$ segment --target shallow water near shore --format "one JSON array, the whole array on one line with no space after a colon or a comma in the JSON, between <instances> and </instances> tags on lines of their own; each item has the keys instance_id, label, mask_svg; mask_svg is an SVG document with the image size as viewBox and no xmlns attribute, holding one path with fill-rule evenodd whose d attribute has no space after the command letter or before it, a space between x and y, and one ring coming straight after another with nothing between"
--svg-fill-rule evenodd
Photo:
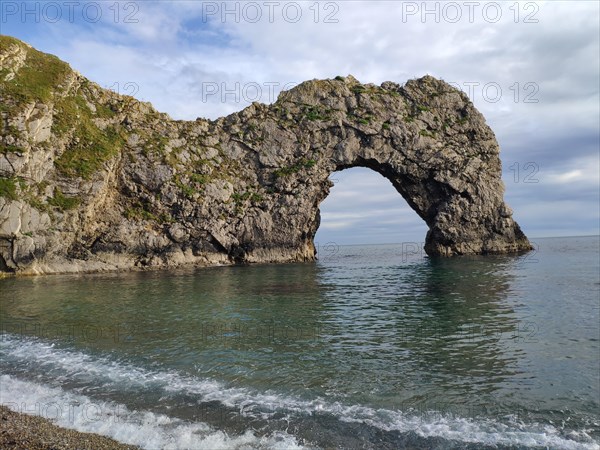
<instances>
[{"instance_id":1,"label":"shallow water near shore","mask_svg":"<svg viewBox=\"0 0 600 450\"><path fill-rule=\"evenodd\" d=\"M524 255L429 259L411 245L325 246L318 263L193 269L164 272L56 276L0 280L1 358L0 401L12 409L50 417L60 425L98 433L147 448L288 448L292 447L397 448L600 448L599 325L600 266L599 237L534 239L537 251Z\"/></svg>"}]
</instances>

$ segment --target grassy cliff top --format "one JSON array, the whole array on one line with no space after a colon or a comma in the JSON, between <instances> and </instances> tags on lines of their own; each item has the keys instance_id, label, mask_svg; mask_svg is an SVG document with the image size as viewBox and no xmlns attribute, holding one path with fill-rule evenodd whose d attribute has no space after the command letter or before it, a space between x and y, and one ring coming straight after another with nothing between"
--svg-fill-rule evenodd
<instances>
[{"instance_id":1,"label":"grassy cliff top","mask_svg":"<svg viewBox=\"0 0 600 450\"><path fill-rule=\"evenodd\" d=\"M17 39L9 36L0 35L0 96L11 98L19 103L34 101L47 102L52 100L57 87L61 85L73 71L69 65L53 55L44 53L37 50Z\"/></svg>"}]
</instances>

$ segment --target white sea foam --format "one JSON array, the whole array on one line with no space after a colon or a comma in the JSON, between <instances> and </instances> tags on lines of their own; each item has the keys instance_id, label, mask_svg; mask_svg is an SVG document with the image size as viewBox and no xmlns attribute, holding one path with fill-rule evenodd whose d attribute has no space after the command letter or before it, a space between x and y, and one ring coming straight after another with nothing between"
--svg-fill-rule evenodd
<instances>
[{"instance_id":1,"label":"white sea foam","mask_svg":"<svg viewBox=\"0 0 600 450\"><path fill-rule=\"evenodd\" d=\"M216 430L207 424L199 422L193 423L146 411L131 411L124 405L112 402L97 402L83 395L67 392L62 389L28 381L22 381L8 375L0 375L0 402L12 410L41 416L50 419L59 426L108 436L118 441L150 449L177 449L181 448L200 449L285 449L302 448L293 436L280 432L264 437L256 436L250 429L240 436L231 436L222 431Z\"/></svg>"},{"instance_id":2,"label":"white sea foam","mask_svg":"<svg viewBox=\"0 0 600 450\"><path fill-rule=\"evenodd\" d=\"M194 396L198 402L217 401L223 405L238 409L241 415L267 419L277 413L290 417L301 414L330 413L343 422L363 423L387 431L413 432L422 437L437 437L473 444L545 447L560 449L600 449L583 429L571 434L577 441L564 437L554 426L514 421L508 424L491 419L475 419L431 414L412 414L401 411L377 409L359 405L346 405L321 399L304 400L272 391L262 392L240 387L229 387L218 381L182 375L172 371L152 371L75 351L61 349L41 341L4 335L0 353L7 360L26 362L39 370L58 371L63 381L83 381L100 388L130 387L136 389L162 390L165 396L179 393ZM16 379L3 374L0 385L0 401L17 410L20 403L47 405L62 402L65 411L56 419L59 425L110 436L120 441L148 448L162 447L167 448L293 448L298 446L297 440L285 433L259 438L249 431L240 436L230 436L203 423L188 423L181 420L146 411L129 411L125 405L108 402L101 405L87 397L55 387ZM36 411L34 407L30 412L51 417L52 411Z\"/></svg>"}]
</instances>

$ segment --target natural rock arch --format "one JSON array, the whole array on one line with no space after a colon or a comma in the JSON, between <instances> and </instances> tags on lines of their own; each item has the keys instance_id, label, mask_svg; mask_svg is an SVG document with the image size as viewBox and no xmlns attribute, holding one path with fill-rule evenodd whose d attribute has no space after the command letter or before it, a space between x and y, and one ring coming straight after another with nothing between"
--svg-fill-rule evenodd
<instances>
[{"instance_id":1,"label":"natural rock arch","mask_svg":"<svg viewBox=\"0 0 600 450\"><path fill-rule=\"evenodd\" d=\"M431 256L516 252L531 249L529 242L511 217L513 213L504 202L499 149L493 133L479 113L463 93L438 80L428 76L402 86L388 82L379 87L371 85L363 86L351 77L332 80L307 82L281 96L273 108L290 113L300 122L299 131L304 129L304 142L300 145L278 146L273 142L262 146L280 150L273 154L258 154L262 167L287 165L294 168L274 182L279 191L296 193L300 200L292 215L300 219L290 224L284 217L279 225L289 240L282 239L281 245L295 246L289 239L301 230L296 246L307 248L306 257L310 259L312 241L319 224L319 205L328 195L330 186L328 178L334 171L355 167L368 167L386 178L429 227L424 250Z\"/></svg>"},{"instance_id":2,"label":"natural rock arch","mask_svg":"<svg viewBox=\"0 0 600 450\"><path fill-rule=\"evenodd\" d=\"M429 75L401 86L387 81L380 86L361 84L351 76L309 81L281 94L276 103L268 106L256 103L235 114L216 120L176 121L154 110L151 105L102 89L50 55L43 54L15 39L1 36L0 60L8 74L0 83L4 111L0 142L6 148L0 155L0 272L35 273L109 270L154 266L228 264L232 263L306 261L316 258L313 240L319 224L319 205L330 192L329 175L336 170L359 166L371 168L387 178L428 226L425 249L430 256L517 252L532 249L504 201L499 148L493 133L464 93ZM24 92L29 60L34 58L37 69L47 63L48 84Z\"/></svg>"}]
</instances>

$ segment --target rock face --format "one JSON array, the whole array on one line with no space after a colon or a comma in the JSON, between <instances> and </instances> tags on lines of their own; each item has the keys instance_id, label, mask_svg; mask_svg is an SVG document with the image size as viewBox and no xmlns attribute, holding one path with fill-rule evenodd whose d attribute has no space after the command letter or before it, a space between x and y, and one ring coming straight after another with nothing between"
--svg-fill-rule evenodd
<instances>
[{"instance_id":1,"label":"rock face","mask_svg":"<svg viewBox=\"0 0 600 450\"><path fill-rule=\"evenodd\" d=\"M511 217L512 211L504 202L498 144L491 129L463 93L429 76L401 84L363 85L351 76L309 81L281 94L276 103L268 106L256 103L239 112L217 120L176 121L154 110L151 105L100 88L51 55L43 54L14 38L0 36L0 271L24 274L79 271L94 271L187 264L207 265L258 262L310 261L316 257L313 239L319 225L319 205L329 193L331 172L356 166L369 167L390 180L399 193L428 225L425 249L430 256L517 252L531 249L528 240Z\"/></svg>"}]
</instances>

